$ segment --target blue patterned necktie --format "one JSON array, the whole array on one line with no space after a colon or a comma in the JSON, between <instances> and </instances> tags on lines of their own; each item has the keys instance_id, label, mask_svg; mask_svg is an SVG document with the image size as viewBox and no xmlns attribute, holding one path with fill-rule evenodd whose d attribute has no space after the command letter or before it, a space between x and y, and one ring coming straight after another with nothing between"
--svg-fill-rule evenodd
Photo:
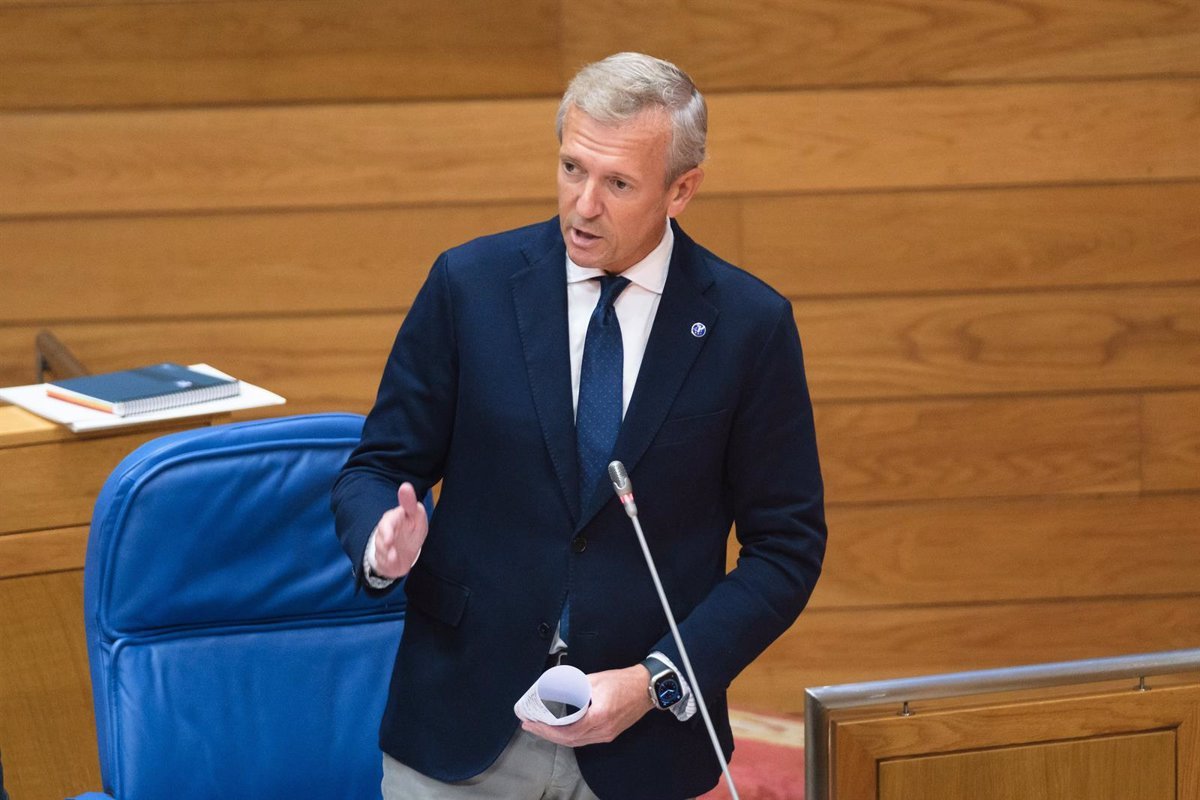
<instances>
[{"instance_id":1,"label":"blue patterned necktie","mask_svg":"<svg viewBox=\"0 0 1200 800\"><path fill-rule=\"evenodd\" d=\"M586 334L580 374L579 392L576 413L576 428L581 508L585 506L605 473L618 435L622 419L623 391L623 347L620 327L613 304L630 281L620 276L606 275L599 278L601 285L600 297L591 315ZM562 612L558 634L568 644L569 599Z\"/></svg>"},{"instance_id":2,"label":"blue patterned necktie","mask_svg":"<svg viewBox=\"0 0 1200 800\"><path fill-rule=\"evenodd\" d=\"M576 413L576 429L581 505L586 505L608 465L622 420L623 377L623 347L620 327L613 304L618 296L629 283L628 278L606 275L599 278L601 285L600 297L590 319L586 334L580 374L579 391Z\"/></svg>"}]
</instances>

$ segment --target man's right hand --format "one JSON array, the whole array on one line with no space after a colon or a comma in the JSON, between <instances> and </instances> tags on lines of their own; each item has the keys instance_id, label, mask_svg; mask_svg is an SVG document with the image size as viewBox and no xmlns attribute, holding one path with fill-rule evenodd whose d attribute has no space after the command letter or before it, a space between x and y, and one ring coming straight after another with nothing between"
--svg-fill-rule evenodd
<instances>
[{"instance_id":1,"label":"man's right hand","mask_svg":"<svg viewBox=\"0 0 1200 800\"><path fill-rule=\"evenodd\" d=\"M374 531L374 567L381 578L398 579L407 574L418 556L428 532L428 519L424 505L418 501L412 484L405 482L398 488L398 505L383 514Z\"/></svg>"}]
</instances>

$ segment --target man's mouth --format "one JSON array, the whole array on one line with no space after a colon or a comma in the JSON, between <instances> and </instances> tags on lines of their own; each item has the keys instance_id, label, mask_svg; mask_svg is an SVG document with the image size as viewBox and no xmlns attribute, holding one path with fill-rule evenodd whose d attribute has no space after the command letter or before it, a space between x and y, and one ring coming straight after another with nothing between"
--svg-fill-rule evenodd
<instances>
[{"instance_id":1,"label":"man's mouth","mask_svg":"<svg viewBox=\"0 0 1200 800\"><path fill-rule=\"evenodd\" d=\"M583 245L587 245L598 240L603 237L572 226L571 231L572 238L576 244Z\"/></svg>"}]
</instances>

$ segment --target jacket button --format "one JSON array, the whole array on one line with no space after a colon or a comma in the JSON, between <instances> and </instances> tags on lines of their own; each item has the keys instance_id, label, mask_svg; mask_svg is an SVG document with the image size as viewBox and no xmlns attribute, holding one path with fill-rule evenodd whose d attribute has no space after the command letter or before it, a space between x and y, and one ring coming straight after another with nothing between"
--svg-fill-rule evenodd
<instances>
[{"instance_id":1,"label":"jacket button","mask_svg":"<svg viewBox=\"0 0 1200 800\"><path fill-rule=\"evenodd\" d=\"M541 622L538 627L538 633L541 638L545 639L549 639L551 634L551 628L549 624L545 622Z\"/></svg>"},{"instance_id":2,"label":"jacket button","mask_svg":"<svg viewBox=\"0 0 1200 800\"><path fill-rule=\"evenodd\" d=\"M571 540L571 550L576 553L581 553L585 551L587 547L587 539L582 535L578 535Z\"/></svg>"}]
</instances>

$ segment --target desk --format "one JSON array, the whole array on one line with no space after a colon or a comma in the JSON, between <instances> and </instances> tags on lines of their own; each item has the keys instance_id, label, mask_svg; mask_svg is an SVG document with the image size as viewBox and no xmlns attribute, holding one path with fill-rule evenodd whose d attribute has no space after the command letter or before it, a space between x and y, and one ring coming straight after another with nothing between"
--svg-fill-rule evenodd
<instances>
[{"instance_id":1,"label":"desk","mask_svg":"<svg viewBox=\"0 0 1200 800\"><path fill-rule=\"evenodd\" d=\"M82 610L82 569L92 508L104 480L122 458L142 443L167 433L227 420L228 415L191 418L78 435L12 405L0 405L0 740L6 786L13 799L45 800L101 789Z\"/></svg>"}]
</instances>

